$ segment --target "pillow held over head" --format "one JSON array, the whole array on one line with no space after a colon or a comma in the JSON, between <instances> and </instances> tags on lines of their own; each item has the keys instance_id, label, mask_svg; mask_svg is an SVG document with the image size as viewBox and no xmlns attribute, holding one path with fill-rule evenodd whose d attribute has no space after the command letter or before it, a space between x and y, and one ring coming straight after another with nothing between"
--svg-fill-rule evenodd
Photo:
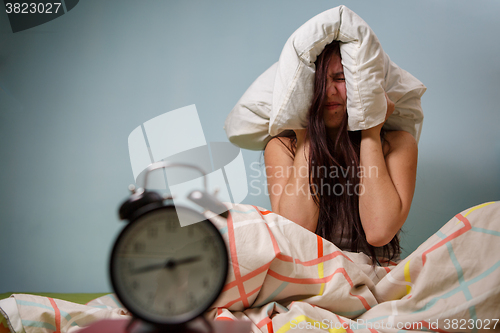
<instances>
[{"instance_id":1,"label":"pillow held over head","mask_svg":"<svg viewBox=\"0 0 500 333\"><path fill-rule=\"evenodd\" d=\"M255 80L239 100L227 118L224 127L230 142L242 148L253 150L262 150L271 138L269 134L269 120L271 112L274 81L276 75L277 63L275 63Z\"/></svg>"},{"instance_id":2,"label":"pillow held over head","mask_svg":"<svg viewBox=\"0 0 500 333\"><path fill-rule=\"evenodd\" d=\"M419 140L423 118L420 100L426 88L420 81L394 64L383 50L377 38L366 22L345 6L339 6L319 14L308 21L293 33L284 46L278 62L263 73L248 89L226 119L225 127L229 140L240 147L255 150L263 149L272 136L277 136L286 131L305 127L307 114L312 99L316 59L326 45L335 40L341 41L340 49L346 82L347 95L348 130L361 130L373 127L384 121L387 109L384 91L395 104L395 110L383 126L390 130L405 130Z\"/></svg>"}]
</instances>

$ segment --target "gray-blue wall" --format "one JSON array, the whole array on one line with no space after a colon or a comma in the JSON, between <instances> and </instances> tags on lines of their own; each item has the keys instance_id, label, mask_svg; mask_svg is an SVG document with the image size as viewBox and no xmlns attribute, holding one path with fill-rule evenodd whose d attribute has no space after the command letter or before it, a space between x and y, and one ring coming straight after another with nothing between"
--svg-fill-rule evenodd
<instances>
[{"instance_id":1,"label":"gray-blue wall","mask_svg":"<svg viewBox=\"0 0 500 333\"><path fill-rule=\"evenodd\" d=\"M228 1L140 1L82 0L74 9L57 19L37 27L13 34L1 5L0 19L0 292L110 292L107 269L110 246L123 225L117 218L117 206L128 195L127 186L134 182L126 139L132 130L153 117L190 104L196 104L207 141L228 141L222 127L226 116L251 82L278 58L282 47L291 33L312 16L343 3L336 1L316 0ZM404 254L408 254L455 214L471 206L500 198L500 64L499 21L500 1L376 1L370 0L344 3L362 17L373 29L392 60L421 80L429 88L422 100L425 118L420 144L417 186L411 212L403 236ZM244 202L270 208L268 197L249 187L251 193ZM260 153L243 151L249 176L257 175L249 164L260 161Z\"/></svg>"}]
</instances>

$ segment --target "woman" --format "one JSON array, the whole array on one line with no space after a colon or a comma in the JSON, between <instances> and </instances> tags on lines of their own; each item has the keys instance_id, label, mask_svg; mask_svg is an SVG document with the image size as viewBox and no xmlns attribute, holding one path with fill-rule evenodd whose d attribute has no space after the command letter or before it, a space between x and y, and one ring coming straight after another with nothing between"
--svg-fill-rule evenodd
<instances>
[{"instance_id":1,"label":"woman","mask_svg":"<svg viewBox=\"0 0 500 333\"><path fill-rule=\"evenodd\" d=\"M347 102L345 80L341 62L339 42L335 41L326 46L317 60L313 99L308 114L307 129L295 130L295 138L273 138L266 147L264 154L272 211L331 241L344 250L368 253L376 262L376 256L397 257L400 251L398 233L409 213L415 186L417 158L417 144L412 135L403 131L384 132L381 124L370 129L354 132L347 132ZM387 118L394 110L394 105L387 96Z\"/></svg>"}]
</instances>

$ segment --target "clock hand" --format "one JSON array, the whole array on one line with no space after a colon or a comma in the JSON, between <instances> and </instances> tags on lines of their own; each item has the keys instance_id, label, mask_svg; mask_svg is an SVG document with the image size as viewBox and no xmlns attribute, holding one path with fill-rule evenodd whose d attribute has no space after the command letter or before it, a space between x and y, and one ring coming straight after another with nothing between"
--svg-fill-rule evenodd
<instances>
[{"instance_id":1,"label":"clock hand","mask_svg":"<svg viewBox=\"0 0 500 333\"><path fill-rule=\"evenodd\" d=\"M138 274L161 269L165 268L165 263L160 263L162 264L156 264L143 267L133 270L131 272L132 275Z\"/></svg>"},{"instance_id":2,"label":"clock hand","mask_svg":"<svg viewBox=\"0 0 500 333\"><path fill-rule=\"evenodd\" d=\"M165 266L167 268L172 269L179 265L187 264L201 260L201 256L192 256L194 257L189 257L177 260L173 259L168 260Z\"/></svg>"},{"instance_id":3,"label":"clock hand","mask_svg":"<svg viewBox=\"0 0 500 333\"><path fill-rule=\"evenodd\" d=\"M174 259L170 259L165 262L166 263L155 264L139 268L132 271L131 274L135 275L136 274L144 273L156 270L164 269L165 268L172 269L179 265L187 264L201 260L201 256L192 256L194 257L189 257L181 259L176 260Z\"/></svg>"}]
</instances>

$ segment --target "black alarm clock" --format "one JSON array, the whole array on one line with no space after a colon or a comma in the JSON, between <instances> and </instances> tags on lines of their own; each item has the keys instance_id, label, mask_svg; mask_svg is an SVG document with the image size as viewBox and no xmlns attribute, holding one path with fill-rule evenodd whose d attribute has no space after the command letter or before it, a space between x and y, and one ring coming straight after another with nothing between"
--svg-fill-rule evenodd
<instances>
[{"instance_id":1,"label":"black alarm clock","mask_svg":"<svg viewBox=\"0 0 500 333\"><path fill-rule=\"evenodd\" d=\"M190 321L201 316L215 301L221 292L226 281L228 269L228 254L226 245L218 229L203 215L192 209L172 204L171 198L165 198L157 192L146 190L147 178L150 171L171 166L195 168L204 174L199 168L189 165L160 162L151 165L146 171L143 188L136 189L131 187L132 194L121 206L119 210L120 219L129 221L115 241L111 254L110 265L111 282L116 295L126 309L137 319L160 331L182 331ZM227 218L227 208L206 192L206 176L205 178L205 191L194 191L187 197L204 208ZM195 222L181 227L180 220Z\"/></svg>"}]
</instances>

